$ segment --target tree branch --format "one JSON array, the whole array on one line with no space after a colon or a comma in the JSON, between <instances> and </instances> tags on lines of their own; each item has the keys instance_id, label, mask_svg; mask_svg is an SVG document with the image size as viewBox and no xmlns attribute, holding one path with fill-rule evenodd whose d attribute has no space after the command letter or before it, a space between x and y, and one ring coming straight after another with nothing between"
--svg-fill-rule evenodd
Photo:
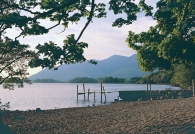
<instances>
[{"instance_id":1,"label":"tree branch","mask_svg":"<svg viewBox=\"0 0 195 134\"><path fill-rule=\"evenodd\" d=\"M32 14L41 14L38 12L33 12L30 10L22 8L18 6L14 7L17 8L21 10L23 10Z\"/></svg>"},{"instance_id":2,"label":"tree branch","mask_svg":"<svg viewBox=\"0 0 195 134\"><path fill-rule=\"evenodd\" d=\"M92 4L90 14L87 22L82 30L75 43L75 46L77 44L83 33L89 24L92 19L95 6L95 0L92 0L92 2L91 6Z\"/></svg>"},{"instance_id":3,"label":"tree branch","mask_svg":"<svg viewBox=\"0 0 195 134\"><path fill-rule=\"evenodd\" d=\"M184 21L186 17L186 15L187 15L189 11L188 10L189 3L188 1L186 6L185 4L185 6L182 17L181 21Z\"/></svg>"},{"instance_id":4,"label":"tree branch","mask_svg":"<svg viewBox=\"0 0 195 134\"><path fill-rule=\"evenodd\" d=\"M46 12L41 13L33 18L35 20L39 19L39 18L47 16L49 14L51 14L55 12L64 8L64 7L68 7L74 3L78 2L78 0L71 0L70 2L62 5L58 7L52 9Z\"/></svg>"},{"instance_id":5,"label":"tree branch","mask_svg":"<svg viewBox=\"0 0 195 134\"><path fill-rule=\"evenodd\" d=\"M18 38L21 36L22 36L24 30L20 27L19 27L22 32L16 37L15 38L15 42L17 39Z\"/></svg>"},{"instance_id":6,"label":"tree branch","mask_svg":"<svg viewBox=\"0 0 195 134\"><path fill-rule=\"evenodd\" d=\"M47 29L48 30L52 29L57 26L60 25L61 19L59 19L58 23L55 25Z\"/></svg>"},{"instance_id":7,"label":"tree branch","mask_svg":"<svg viewBox=\"0 0 195 134\"><path fill-rule=\"evenodd\" d=\"M40 13L36 12L32 12L32 14L39 14L34 16L35 17L29 18L30 17L26 18L22 18L17 20L18 21L26 21L26 23L29 21L36 21L38 19L46 17L47 15L51 15L53 13L62 9L66 7L68 7L77 2L79 1L77 0L72 0L67 3L63 4L58 7L52 9L48 11ZM27 11L28 9L21 8L16 6L15 8L22 10L20 9L25 10ZM15 20L10 20L10 22L15 23Z\"/></svg>"},{"instance_id":8,"label":"tree branch","mask_svg":"<svg viewBox=\"0 0 195 134\"><path fill-rule=\"evenodd\" d=\"M56 33L59 34L63 33L66 29L65 27L60 33Z\"/></svg>"},{"instance_id":9,"label":"tree branch","mask_svg":"<svg viewBox=\"0 0 195 134\"><path fill-rule=\"evenodd\" d=\"M12 75L11 74L6 77L2 79L4 80L0 81L0 85L8 78Z\"/></svg>"},{"instance_id":10,"label":"tree branch","mask_svg":"<svg viewBox=\"0 0 195 134\"><path fill-rule=\"evenodd\" d=\"M10 65L15 62L15 61L20 59L21 58L23 57L19 57L17 58L6 65L5 65L0 71L1 74L3 70Z\"/></svg>"}]
</instances>

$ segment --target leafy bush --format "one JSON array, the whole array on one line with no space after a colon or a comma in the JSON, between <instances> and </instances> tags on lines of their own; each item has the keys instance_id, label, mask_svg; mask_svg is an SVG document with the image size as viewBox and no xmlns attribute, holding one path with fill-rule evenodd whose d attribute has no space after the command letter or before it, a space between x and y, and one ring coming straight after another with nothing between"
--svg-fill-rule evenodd
<instances>
[{"instance_id":1,"label":"leafy bush","mask_svg":"<svg viewBox=\"0 0 195 134\"><path fill-rule=\"evenodd\" d=\"M3 105L1 101L1 98L0 100L0 111L2 111L6 110L10 108L10 102L8 102Z\"/></svg>"}]
</instances>

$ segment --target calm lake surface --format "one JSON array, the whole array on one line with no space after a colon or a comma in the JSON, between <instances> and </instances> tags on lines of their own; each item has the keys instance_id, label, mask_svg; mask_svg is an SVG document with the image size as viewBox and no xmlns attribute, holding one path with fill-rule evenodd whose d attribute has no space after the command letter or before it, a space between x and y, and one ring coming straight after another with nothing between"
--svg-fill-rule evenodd
<instances>
[{"instance_id":1,"label":"calm lake surface","mask_svg":"<svg viewBox=\"0 0 195 134\"><path fill-rule=\"evenodd\" d=\"M0 98L3 103L10 102L11 107L10 110L30 110L28 109L35 110L36 108L47 109L63 108L76 107L82 107L96 105L101 105L100 98L100 94L98 93L97 92L95 96L96 100L94 103L94 94L90 94L89 99L89 101L87 101L87 93L86 96L86 101L84 101L84 97L83 95L79 95L79 101L77 101L77 86L78 84L79 89L79 93L83 91L83 85L82 83L76 84L68 83L35 83L31 85L25 85L24 88L15 88L15 90L11 90L3 89L1 84L0 91ZM146 84L103 84L104 88L106 92L129 90L146 90ZM114 92L112 93L106 93L106 96L107 100L105 104L109 104L118 98L119 94L118 92ZM87 84L86 82L85 86L85 90L86 92L89 88L91 92L92 91L100 92L100 84ZM166 88L180 89L177 87L173 87L169 85L152 85L152 90L163 90ZM103 103L105 100L105 98L103 94Z\"/></svg>"}]
</instances>

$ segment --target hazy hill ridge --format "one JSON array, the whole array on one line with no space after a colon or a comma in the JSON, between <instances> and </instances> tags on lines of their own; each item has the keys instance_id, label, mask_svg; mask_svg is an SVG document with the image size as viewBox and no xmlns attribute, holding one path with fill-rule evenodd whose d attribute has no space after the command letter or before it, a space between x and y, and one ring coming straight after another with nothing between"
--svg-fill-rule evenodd
<instances>
[{"instance_id":1,"label":"hazy hill ridge","mask_svg":"<svg viewBox=\"0 0 195 134\"><path fill-rule=\"evenodd\" d=\"M96 65L91 64L87 62L65 65L67 64L62 65L58 70L54 71L55 70L50 70L47 68L29 77L31 80L40 79L53 79L63 81L67 81L74 78L79 77L83 77L98 78L107 76L111 76L115 77L128 79L132 77L139 76L143 76L147 74L145 73L143 73L138 65L137 59L137 55L136 54L129 57L114 55L106 59L98 61L98 64Z\"/></svg>"}]
</instances>

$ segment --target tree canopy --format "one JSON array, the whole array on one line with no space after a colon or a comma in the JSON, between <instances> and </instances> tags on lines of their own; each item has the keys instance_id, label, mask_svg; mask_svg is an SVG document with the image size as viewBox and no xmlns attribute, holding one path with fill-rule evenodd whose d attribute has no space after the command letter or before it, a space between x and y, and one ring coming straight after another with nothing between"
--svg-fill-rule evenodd
<instances>
[{"instance_id":1,"label":"tree canopy","mask_svg":"<svg viewBox=\"0 0 195 134\"><path fill-rule=\"evenodd\" d=\"M27 67L40 67L44 68L46 67L53 68L57 65L63 64L63 63L67 64L79 62L82 62L86 60L83 54L83 49L89 46L84 42L78 42L84 31L92 20L93 17L101 18L106 16L105 9L105 4L101 3L95 3L95 0L30 0L1 0L0 3L0 68L0 84L7 82L6 88L13 88L13 84L9 83L16 83L21 86L23 85L23 82L29 82L27 78ZM43 44L37 44L35 51L29 50L29 44L20 44L19 38L29 36L46 34L52 29L62 24L64 27L63 33L70 23L77 23L82 18L86 18L86 23L78 37L73 34L68 35L63 41L64 45L62 47L58 46L55 42L50 41ZM13 40L5 33L10 29L16 29L20 32ZM44 20L46 19L57 24L49 27L42 26L39 20ZM94 61L90 61L88 62L95 63Z\"/></svg>"},{"instance_id":2,"label":"tree canopy","mask_svg":"<svg viewBox=\"0 0 195 134\"><path fill-rule=\"evenodd\" d=\"M195 4L195 0L175 0L177 1L169 0L159 0L156 5L156 10L154 14L150 10L146 12L158 23L152 27L146 32L142 32L139 34L135 34L134 32L130 31L128 36L127 41L130 47L137 51L138 55L139 63L143 71L152 71L157 68L162 69L168 69L172 68L174 64L183 64L187 66L191 66L191 65L195 64L194 51L195 53L195 33L194 29L195 23L195 15L194 17L195 10L194 8Z\"/></svg>"},{"instance_id":3,"label":"tree canopy","mask_svg":"<svg viewBox=\"0 0 195 134\"><path fill-rule=\"evenodd\" d=\"M124 82L127 83L135 84L142 79L144 78L142 77L133 77L129 79Z\"/></svg>"},{"instance_id":4,"label":"tree canopy","mask_svg":"<svg viewBox=\"0 0 195 134\"><path fill-rule=\"evenodd\" d=\"M151 27L147 32L143 32L136 34L130 30L127 40L129 47L137 51L138 57L138 61L140 66L143 71L154 71L155 69L172 71L173 75L171 82L173 84L178 85L184 88L191 86L193 75L195 75L194 70L195 60L194 56L195 50L195 15L194 17L195 10L194 8L195 4L195 0L159 0L156 4L156 10L154 13L149 10L145 12L154 19L157 23L156 25Z\"/></svg>"},{"instance_id":5,"label":"tree canopy","mask_svg":"<svg viewBox=\"0 0 195 134\"><path fill-rule=\"evenodd\" d=\"M0 0L0 74L0 83L4 83L6 79L10 84L10 81L21 84L25 81L29 82L27 78L27 67L40 67L44 68L46 67L53 68L57 65L64 64L68 64L85 61L86 59L83 55L83 49L89 46L84 42L78 42L87 27L94 17L100 18L102 17L106 17L105 3L99 3L94 0ZM146 32L142 32L138 34L130 31L127 40L129 47L137 51L139 64L143 71L152 71L156 69L165 70L174 68L174 65L178 65L182 64L189 68L193 67L195 63L194 53L195 51L195 33L194 29L195 23L194 8L195 4L195 0L158 0L156 4L156 9L145 3L145 0L139 0L138 5L132 0L109 0L109 10L112 10L116 14L126 14L126 18L118 18L113 22L112 26L120 27L131 24L137 20L137 16L140 12L144 12L146 17L150 17L158 23ZM29 36L47 34L52 29L60 25L64 26L64 30L62 32L72 23L78 23L82 18L86 18L86 23L78 37L75 37L74 33L67 36L63 41L64 45L61 47L56 43L51 41L43 44L37 44L35 50L29 50L29 45L20 43L19 38ZM5 33L9 29L16 29L20 32L13 40ZM41 25L40 21L46 19L57 24L48 27Z\"/></svg>"},{"instance_id":6,"label":"tree canopy","mask_svg":"<svg viewBox=\"0 0 195 134\"><path fill-rule=\"evenodd\" d=\"M171 82L173 85L177 85L184 89L191 87L192 83L192 79L195 79L195 66L186 66L183 64L181 64L174 67L173 75L171 81Z\"/></svg>"}]
</instances>

